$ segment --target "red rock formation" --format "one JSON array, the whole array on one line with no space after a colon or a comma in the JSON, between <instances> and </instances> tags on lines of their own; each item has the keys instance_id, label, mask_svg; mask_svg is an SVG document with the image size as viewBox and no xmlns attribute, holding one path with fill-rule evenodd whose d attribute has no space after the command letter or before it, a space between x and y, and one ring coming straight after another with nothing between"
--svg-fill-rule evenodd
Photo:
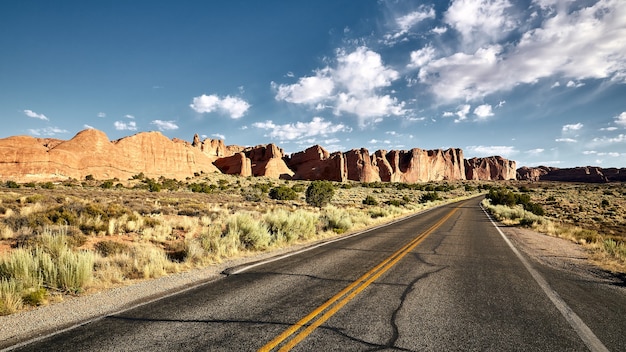
<instances>
[{"instance_id":1,"label":"red rock formation","mask_svg":"<svg viewBox=\"0 0 626 352\"><path fill-rule=\"evenodd\" d=\"M388 153L384 150L379 150L375 152L373 158L373 162L377 165L379 172L379 176L382 182L395 182L394 176L396 176L394 173L393 168L387 158Z\"/></svg>"},{"instance_id":2,"label":"red rock formation","mask_svg":"<svg viewBox=\"0 0 626 352\"><path fill-rule=\"evenodd\" d=\"M245 154L251 160L252 174L255 176L264 176L279 179L291 179L294 173L287 165L283 159L284 158L284 154L283 150L274 144L268 144L246 149Z\"/></svg>"},{"instance_id":3,"label":"red rock formation","mask_svg":"<svg viewBox=\"0 0 626 352\"><path fill-rule=\"evenodd\" d=\"M517 175L516 170L516 162L497 156L491 156L493 157L465 159L465 164L466 180L515 180Z\"/></svg>"},{"instance_id":4,"label":"red rock formation","mask_svg":"<svg viewBox=\"0 0 626 352\"><path fill-rule=\"evenodd\" d=\"M237 175L246 177L248 176L252 176L252 171L251 162L244 153L236 153L234 155L217 159L214 163L221 172L226 174Z\"/></svg>"},{"instance_id":5,"label":"red rock formation","mask_svg":"<svg viewBox=\"0 0 626 352\"><path fill-rule=\"evenodd\" d=\"M342 152L338 152L331 154L319 145L315 145L302 152L295 153L285 160L289 168L294 171L293 179L314 180L345 181L347 178L347 172Z\"/></svg>"},{"instance_id":6,"label":"red rock formation","mask_svg":"<svg viewBox=\"0 0 626 352\"><path fill-rule=\"evenodd\" d=\"M389 176L391 182L403 182L410 183L434 181L447 180L461 180L465 179L465 166L463 162L463 155L462 150L458 149L439 150L424 150L417 148L406 151L391 151L384 156L391 168L391 176L387 171L383 169L384 173L380 178L384 180Z\"/></svg>"},{"instance_id":7,"label":"red rock formation","mask_svg":"<svg viewBox=\"0 0 626 352\"><path fill-rule=\"evenodd\" d=\"M350 180L364 182L374 182L381 181L380 172L378 167L376 158L374 156L370 157L368 149L362 148L360 149L354 149L344 153L344 157L346 165L347 179Z\"/></svg>"},{"instance_id":8,"label":"red rock formation","mask_svg":"<svg viewBox=\"0 0 626 352\"><path fill-rule=\"evenodd\" d=\"M30 137L12 137L0 140L0 178L14 180L19 182L61 180L70 178L81 179L90 174L97 179L127 179L141 172L151 178L162 177L183 179L200 172L220 172L208 157L185 142L176 142L168 139L158 132L141 133L112 142L100 131L90 129L79 132L75 137L67 141L42 140Z\"/></svg>"},{"instance_id":9,"label":"red rock formation","mask_svg":"<svg viewBox=\"0 0 626 352\"><path fill-rule=\"evenodd\" d=\"M577 182L593 183L622 182L626 181L626 168L605 168L586 166L588 167L564 168L556 168L541 166L537 167L523 167L517 170L518 180L541 181Z\"/></svg>"}]
</instances>

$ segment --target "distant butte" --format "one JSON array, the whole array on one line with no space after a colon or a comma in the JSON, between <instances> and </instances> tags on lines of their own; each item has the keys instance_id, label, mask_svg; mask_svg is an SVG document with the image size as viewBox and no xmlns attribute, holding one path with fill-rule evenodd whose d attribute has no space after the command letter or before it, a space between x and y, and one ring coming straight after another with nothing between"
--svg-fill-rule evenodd
<instances>
[{"instance_id":1,"label":"distant butte","mask_svg":"<svg viewBox=\"0 0 626 352\"><path fill-rule=\"evenodd\" d=\"M400 182L411 183L446 180L510 180L516 178L516 162L498 156L465 160L461 149L433 150L424 150L417 148L406 150L377 151L371 155L366 148L330 153L318 144L300 152L285 156L283 149L273 144L261 145L253 147L225 146L223 141L207 139L203 141L196 134L191 143L176 138L171 140L158 132L143 132L111 142L103 131L89 129L80 132L70 140L45 139L26 136L16 136L0 139L0 179L21 182L57 181L69 179L84 179L88 174L97 179L128 179L140 173L151 178L165 177L182 180L200 174L215 173L234 174L244 176L264 176L277 179L282 179L380 182Z\"/></svg>"}]
</instances>

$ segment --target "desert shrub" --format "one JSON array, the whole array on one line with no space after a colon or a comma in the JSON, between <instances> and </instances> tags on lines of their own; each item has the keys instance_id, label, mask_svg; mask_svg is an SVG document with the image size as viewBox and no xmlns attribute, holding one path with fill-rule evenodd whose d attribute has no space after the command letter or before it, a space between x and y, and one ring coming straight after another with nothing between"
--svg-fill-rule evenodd
<instances>
[{"instance_id":1,"label":"desert shrub","mask_svg":"<svg viewBox=\"0 0 626 352\"><path fill-rule=\"evenodd\" d=\"M353 225L351 217L347 211L332 207L326 209L320 220L322 224L324 230L329 231L327 230L333 231L338 234L344 233L350 229Z\"/></svg>"},{"instance_id":2,"label":"desert shrub","mask_svg":"<svg viewBox=\"0 0 626 352\"><path fill-rule=\"evenodd\" d=\"M32 288L26 291L22 296L22 301L26 304L32 306L37 306L41 305L45 303L48 292L45 288L40 287L38 288Z\"/></svg>"},{"instance_id":3,"label":"desert shrub","mask_svg":"<svg viewBox=\"0 0 626 352\"><path fill-rule=\"evenodd\" d=\"M436 201L441 199L437 191L431 191L421 195L420 199L420 203L425 203L433 201Z\"/></svg>"},{"instance_id":4,"label":"desert shrub","mask_svg":"<svg viewBox=\"0 0 626 352\"><path fill-rule=\"evenodd\" d=\"M271 236L265 224L255 219L249 213L239 213L232 216L227 223L227 234L228 236L232 235L238 237L241 244L245 249L251 249L258 250L267 248L271 241Z\"/></svg>"},{"instance_id":5,"label":"desert shrub","mask_svg":"<svg viewBox=\"0 0 626 352\"><path fill-rule=\"evenodd\" d=\"M299 239L305 239L313 237L316 232L316 226L318 222L318 217L316 214L302 210L291 212L283 209L279 209L266 214L263 218L264 223L266 224L269 231L275 240L283 241L289 243Z\"/></svg>"},{"instance_id":6,"label":"desert shrub","mask_svg":"<svg viewBox=\"0 0 626 352\"><path fill-rule=\"evenodd\" d=\"M189 189L193 192L198 193L206 193L208 194L213 192L217 187L216 185L205 183L193 183L189 185Z\"/></svg>"},{"instance_id":7,"label":"desert shrub","mask_svg":"<svg viewBox=\"0 0 626 352\"><path fill-rule=\"evenodd\" d=\"M307 204L320 208L330 203L334 195L334 188L331 182L327 181L313 181L309 186L306 191L306 200Z\"/></svg>"},{"instance_id":8,"label":"desert shrub","mask_svg":"<svg viewBox=\"0 0 626 352\"><path fill-rule=\"evenodd\" d=\"M278 187L272 188L269 192L269 196L271 199L278 200L294 200L298 198L296 191L292 188L285 186L280 186Z\"/></svg>"},{"instance_id":9,"label":"desert shrub","mask_svg":"<svg viewBox=\"0 0 626 352\"><path fill-rule=\"evenodd\" d=\"M100 185L101 188L106 189L112 189L114 185L114 182L110 180L108 180L104 182Z\"/></svg>"},{"instance_id":10,"label":"desert shrub","mask_svg":"<svg viewBox=\"0 0 626 352\"><path fill-rule=\"evenodd\" d=\"M373 206L378 205L378 201L372 195L368 195L363 201L364 206L365 205L369 205Z\"/></svg>"},{"instance_id":11,"label":"desert shrub","mask_svg":"<svg viewBox=\"0 0 626 352\"><path fill-rule=\"evenodd\" d=\"M23 308L23 301L21 295L23 288L21 282L17 280L10 278L0 277L0 315L6 315L11 314Z\"/></svg>"},{"instance_id":12,"label":"desert shrub","mask_svg":"<svg viewBox=\"0 0 626 352\"><path fill-rule=\"evenodd\" d=\"M5 187L7 188L11 188L15 189L20 188L20 185L16 182L11 180L7 180L5 183Z\"/></svg>"},{"instance_id":13,"label":"desert shrub","mask_svg":"<svg viewBox=\"0 0 626 352\"><path fill-rule=\"evenodd\" d=\"M108 240L97 242L94 246L94 250L104 257L106 257L118 254L125 252L129 252L130 248L129 244Z\"/></svg>"}]
</instances>

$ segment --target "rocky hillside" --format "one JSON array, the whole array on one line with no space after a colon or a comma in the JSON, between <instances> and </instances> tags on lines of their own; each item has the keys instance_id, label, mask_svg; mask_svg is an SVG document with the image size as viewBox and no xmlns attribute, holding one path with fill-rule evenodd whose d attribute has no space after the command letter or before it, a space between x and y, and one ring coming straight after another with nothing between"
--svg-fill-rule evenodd
<instances>
[{"instance_id":1,"label":"rocky hillside","mask_svg":"<svg viewBox=\"0 0 626 352\"><path fill-rule=\"evenodd\" d=\"M522 167L517 170L517 179L531 181L550 181L573 182L597 183L618 182L622 182L626 181L626 168L607 168L593 167L559 168L540 166L538 167Z\"/></svg>"},{"instance_id":2,"label":"rocky hillside","mask_svg":"<svg viewBox=\"0 0 626 352\"><path fill-rule=\"evenodd\" d=\"M344 153L338 152L331 153L317 145L287 156L282 149L272 143L253 147L225 146L223 141L207 139L203 141L196 135L191 143L177 139L170 140L158 132L143 132L111 142L105 133L91 128L80 132L70 140L44 139L25 136L17 136L0 139L0 180L11 180L19 182L35 182L85 178L88 174L97 179L128 179L140 173L152 178L162 177L181 179L204 173L219 173L287 179L376 182L402 182L411 183L444 180L501 180L516 179L516 162L499 157L477 158L465 160L461 149L434 150L413 149L409 150L377 151L371 155L367 149L355 149Z\"/></svg>"}]
</instances>

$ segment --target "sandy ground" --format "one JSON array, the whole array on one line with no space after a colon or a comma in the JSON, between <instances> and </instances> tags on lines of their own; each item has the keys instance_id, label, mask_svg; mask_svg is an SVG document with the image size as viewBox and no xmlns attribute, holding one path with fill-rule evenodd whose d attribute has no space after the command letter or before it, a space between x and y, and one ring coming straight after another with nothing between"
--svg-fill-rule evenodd
<instances>
[{"instance_id":1,"label":"sandy ground","mask_svg":"<svg viewBox=\"0 0 626 352\"><path fill-rule=\"evenodd\" d=\"M279 255L295 249L290 248L245 258L241 258L203 269L183 273L91 294L67 299L61 302L14 314L0 317L0 348L4 348L30 337L44 336L50 332L80 324L112 314L181 290L221 278L221 272L227 268ZM592 264L586 251L580 246L569 241L537 233L527 229L508 227L500 227L519 250L532 259L556 269L574 272L587 278L602 281L616 279Z\"/></svg>"}]
</instances>

